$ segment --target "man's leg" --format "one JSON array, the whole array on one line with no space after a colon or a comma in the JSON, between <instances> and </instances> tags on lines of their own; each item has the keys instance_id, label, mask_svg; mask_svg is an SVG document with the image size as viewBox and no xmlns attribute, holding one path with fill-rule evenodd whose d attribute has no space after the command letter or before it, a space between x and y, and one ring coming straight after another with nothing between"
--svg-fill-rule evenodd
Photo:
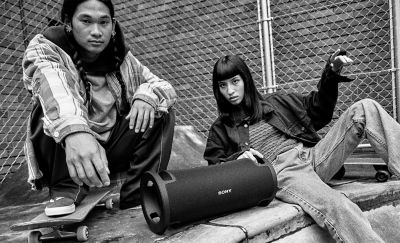
<instances>
[{"instance_id":1,"label":"man's leg","mask_svg":"<svg viewBox=\"0 0 400 243\"><path fill-rule=\"evenodd\" d=\"M55 142L52 138L44 134L43 127L43 123L41 119L43 115L40 105L34 107L31 116L31 125L32 135L31 139L34 147L35 153L40 169L44 176L44 180L47 184L49 188L50 198L54 200L62 197L67 198L78 204L87 194L88 190L88 186L80 186L73 182L69 174L65 157L65 151L63 147ZM56 216L59 211L62 215L63 209L57 209L57 208L53 210ZM53 205L49 207L55 206Z\"/></svg>"},{"instance_id":2,"label":"man's leg","mask_svg":"<svg viewBox=\"0 0 400 243\"><path fill-rule=\"evenodd\" d=\"M169 161L171 151L174 131L175 119L174 111L170 109L169 113L165 114L160 118L155 119L154 124L152 129L148 129L144 132L135 133L134 129L129 129L129 121L122 117L118 124L114 129L108 143L105 146L111 172L123 171L127 171L127 178L120 191L120 208L123 209L133 207L140 204L140 195L139 191L141 175L147 171L158 171L166 169Z\"/></svg>"}]
</instances>

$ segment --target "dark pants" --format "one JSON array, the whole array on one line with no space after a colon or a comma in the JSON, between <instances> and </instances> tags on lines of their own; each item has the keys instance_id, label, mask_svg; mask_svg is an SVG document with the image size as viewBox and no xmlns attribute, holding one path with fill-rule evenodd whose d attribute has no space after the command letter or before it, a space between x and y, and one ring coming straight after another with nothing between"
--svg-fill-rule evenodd
<instances>
[{"instance_id":1,"label":"dark pants","mask_svg":"<svg viewBox=\"0 0 400 243\"><path fill-rule=\"evenodd\" d=\"M166 169L168 164L171 152L175 121L174 111L171 109L168 114L164 114L161 118L155 119L154 124L152 129L148 129L143 133L135 133L133 129L129 130L129 120L126 120L124 115L118 118L107 143L101 143L106 151L109 167L111 173L120 172L127 172L127 178L121 188L120 195L120 209L129 208L140 204L140 197L139 188L141 175L146 171L158 171ZM74 183L70 177L66 164L65 151L61 144L56 143L54 139L44 134L42 121L43 113L39 105L33 108L31 125L32 133L32 140L39 167L43 173L45 182L49 187L50 197L66 196L74 199L79 202L86 193L87 195L88 187L81 187Z\"/></svg>"}]
</instances>

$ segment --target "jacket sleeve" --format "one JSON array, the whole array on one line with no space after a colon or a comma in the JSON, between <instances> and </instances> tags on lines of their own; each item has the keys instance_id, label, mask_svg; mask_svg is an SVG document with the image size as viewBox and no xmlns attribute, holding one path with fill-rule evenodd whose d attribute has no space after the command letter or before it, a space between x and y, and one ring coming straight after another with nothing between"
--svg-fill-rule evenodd
<instances>
[{"instance_id":1,"label":"jacket sleeve","mask_svg":"<svg viewBox=\"0 0 400 243\"><path fill-rule=\"evenodd\" d=\"M210 129L209 133L204 154L204 159L209 162L208 163L209 165L218 164L237 159L243 152L244 151L239 151L229 155L225 152L228 150L224 147L226 146L221 138L216 131L214 124Z\"/></svg>"},{"instance_id":2,"label":"jacket sleeve","mask_svg":"<svg viewBox=\"0 0 400 243\"><path fill-rule=\"evenodd\" d=\"M319 82L317 86L318 90L317 91L313 91L307 96L305 96L303 101L307 110L307 112L316 130L321 129L331 121L335 107L337 102L338 94L338 84L341 82L348 82L352 79L340 75L331 70L330 63L328 60Z\"/></svg>"},{"instance_id":3,"label":"jacket sleeve","mask_svg":"<svg viewBox=\"0 0 400 243\"><path fill-rule=\"evenodd\" d=\"M148 103L153 106L156 112L159 113L168 112L168 109L172 107L176 101L177 96L174 89L170 83L160 78L154 74L145 66L137 59L133 56L131 52L128 52L126 58L128 67L124 70L128 70L127 75L132 76L128 80L128 92L130 92L130 104L133 104L134 100L139 99L144 101Z\"/></svg>"},{"instance_id":4,"label":"jacket sleeve","mask_svg":"<svg viewBox=\"0 0 400 243\"><path fill-rule=\"evenodd\" d=\"M90 129L87 122L87 110L84 105L84 101L79 92L79 77L69 56L60 48L40 34L32 39L25 52L22 63L23 69L23 79L25 87L31 92L35 101L39 101L42 107L44 115L42 119L44 123L44 131L46 135L53 137L56 142L60 142L69 134L76 132L84 132L93 133Z\"/></svg>"}]
</instances>

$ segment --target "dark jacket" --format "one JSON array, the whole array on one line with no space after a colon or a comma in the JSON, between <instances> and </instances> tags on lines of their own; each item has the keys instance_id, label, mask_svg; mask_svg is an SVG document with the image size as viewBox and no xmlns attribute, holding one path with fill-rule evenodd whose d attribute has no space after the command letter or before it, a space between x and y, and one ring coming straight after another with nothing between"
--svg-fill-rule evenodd
<instances>
[{"instance_id":1,"label":"dark jacket","mask_svg":"<svg viewBox=\"0 0 400 243\"><path fill-rule=\"evenodd\" d=\"M331 70L329 64L327 64L318 85L318 90L311 92L305 96L298 93L278 93L268 94L262 102L263 110L263 118L271 125L290 137L294 138L308 146L314 146L320 139L317 131L324 127L331 121L338 96L338 83L351 81L351 79L337 74ZM244 120L239 124L233 124L220 116L212 125L209 131L204 157L210 164L215 164L236 159L242 153L250 148L248 121Z\"/></svg>"}]
</instances>

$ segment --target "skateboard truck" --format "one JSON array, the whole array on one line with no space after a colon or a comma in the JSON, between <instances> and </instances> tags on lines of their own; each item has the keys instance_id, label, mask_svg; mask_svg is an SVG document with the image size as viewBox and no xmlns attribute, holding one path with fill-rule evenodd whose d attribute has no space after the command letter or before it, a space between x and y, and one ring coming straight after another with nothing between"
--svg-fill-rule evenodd
<instances>
[{"instance_id":1,"label":"skateboard truck","mask_svg":"<svg viewBox=\"0 0 400 243\"><path fill-rule=\"evenodd\" d=\"M80 242L87 241L89 237L89 230L87 226L79 226L75 232L67 231L63 230L62 226L58 227L53 227L51 232L46 234L42 234L42 232L38 230L32 231L29 234L28 239L28 243L37 243L43 241L48 241L56 239L60 239L75 238Z\"/></svg>"},{"instance_id":2,"label":"skateboard truck","mask_svg":"<svg viewBox=\"0 0 400 243\"><path fill-rule=\"evenodd\" d=\"M379 158L370 144L360 144L349 159L343 164L346 165L372 165L376 171L375 176L376 181L381 182L385 182L392 176L388 169L388 166L383 162L377 161ZM344 177L346 170L344 166L342 166L338 172L334 175L333 179L340 179Z\"/></svg>"}]
</instances>

